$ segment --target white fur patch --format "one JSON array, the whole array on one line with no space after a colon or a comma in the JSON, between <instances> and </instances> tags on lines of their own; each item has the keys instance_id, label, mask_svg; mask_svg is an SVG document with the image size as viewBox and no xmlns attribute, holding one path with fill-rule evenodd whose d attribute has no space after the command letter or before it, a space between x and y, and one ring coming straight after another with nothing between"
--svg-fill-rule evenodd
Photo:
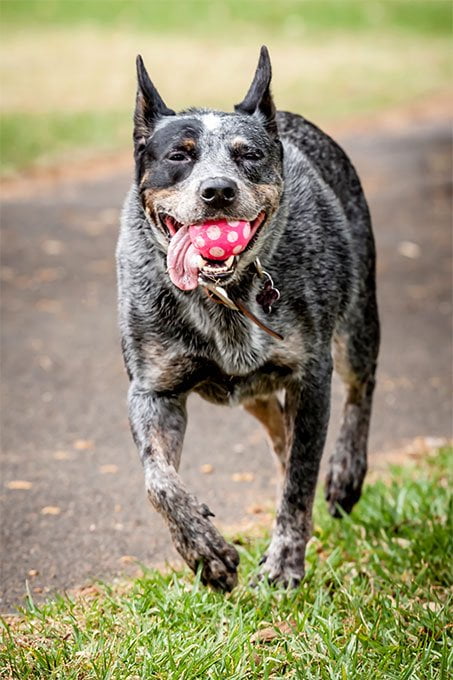
<instances>
[{"instance_id":1,"label":"white fur patch","mask_svg":"<svg viewBox=\"0 0 453 680\"><path fill-rule=\"evenodd\" d=\"M219 116L213 113L211 113L203 115L202 120L203 123L206 128L211 131L215 130L220 126L221 120Z\"/></svg>"}]
</instances>

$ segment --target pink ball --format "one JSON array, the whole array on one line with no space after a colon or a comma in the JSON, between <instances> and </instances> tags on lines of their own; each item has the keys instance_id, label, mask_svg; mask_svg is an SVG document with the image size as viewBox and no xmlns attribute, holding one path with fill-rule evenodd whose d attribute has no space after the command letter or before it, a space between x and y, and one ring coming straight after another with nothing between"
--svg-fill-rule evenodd
<instances>
[{"instance_id":1,"label":"pink ball","mask_svg":"<svg viewBox=\"0 0 453 680\"><path fill-rule=\"evenodd\" d=\"M191 241L196 249L205 259L218 260L222 261L227 259L232 255L237 255L245 249L251 237L251 229L249 221L239 220L218 220L204 223L200 225L192 225L188 228Z\"/></svg>"}]
</instances>

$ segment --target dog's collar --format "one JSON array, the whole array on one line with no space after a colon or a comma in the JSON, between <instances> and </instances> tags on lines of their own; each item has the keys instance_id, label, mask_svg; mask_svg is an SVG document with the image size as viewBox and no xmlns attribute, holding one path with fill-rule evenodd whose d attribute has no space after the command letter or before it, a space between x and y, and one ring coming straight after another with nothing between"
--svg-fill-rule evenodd
<instances>
[{"instance_id":1,"label":"dog's collar","mask_svg":"<svg viewBox=\"0 0 453 680\"><path fill-rule=\"evenodd\" d=\"M204 288L208 297L218 304L222 304L231 309L242 313L260 328L273 337L281 341L285 338L280 334L270 328L259 319L237 298L235 302L231 299L225 289L213 282L207 282L200 279L200 283ZM257 302L262 306L264 312L268 314L272 308L272 304L280 298L280 293L278 289L274 287L273 280L269 273L263 269L260 262L257 257L254 263L256 272L261 278L265 278L264 284L261 290L256 297Z\"/></svg>"}]
</instances>

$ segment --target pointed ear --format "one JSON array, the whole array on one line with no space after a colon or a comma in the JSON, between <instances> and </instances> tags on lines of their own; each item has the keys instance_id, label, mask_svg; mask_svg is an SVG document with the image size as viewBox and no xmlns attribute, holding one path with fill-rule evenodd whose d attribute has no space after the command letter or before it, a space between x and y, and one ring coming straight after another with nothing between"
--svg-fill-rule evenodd
<instances>
[{"instance_id":1,"label":"pointed ear","mask_svg":"<svg viewBox=\"0 0 453 680\"><path fill-rule=\"evenodd\" d=\"M258 64L252 83L243 101L234 107L236 112L245 113L252 115L258 113L263 117L264 125L271 135L277 135L277 127L275 117L276 111L270 90L270 85L272 73L269 54L266 46L262 46Z\"/></svg>"},{"instance_id":2,"label":"pointed ear","mask_svg":"<svg viewBox=\"0 0 453 680\"><path fill-rule=\"evenodd\" d=\"M134 116L134 131L133 135L135 148L147 138L151 132L158 118L169 115L175 115L175 112L167 107L150 79L145 67L142 57L138 55L136 61L138 86L136 98L136 104Z\"/></svg>"}]
</instances>

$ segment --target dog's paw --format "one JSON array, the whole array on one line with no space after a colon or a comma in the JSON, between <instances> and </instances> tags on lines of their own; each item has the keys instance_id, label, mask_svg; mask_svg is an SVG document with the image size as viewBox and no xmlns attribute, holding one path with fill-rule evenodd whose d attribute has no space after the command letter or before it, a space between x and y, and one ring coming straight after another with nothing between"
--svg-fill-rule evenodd
<instances>
[{"instance_id":1,"label":"dog's paw","mask_svg":"<svg viewBox=\"0 0 453 680\"><path fill-rule=\"evenodd\" d=\"M289 589L297 588L304 576L305 542L288 543L281 540L275 541L273 540L268 550L263 556L260 561L260 567L257 578L257 582L264 581ZM252 585L257 585L255 581Z\"/></svg>"},{"instance_id":2,"label":"dog's paw","mask_svg":"<svg viewBox=\"0 0 453 680\"><path fill-rule=\"evenodd\" d=\"M233 545L228 544L202 511L194 518L185 525L185 529L178 527L172 526L171 531L176 548L195 573L201 564L201 580L204 585L208 585L217 590L229 592L237 585L237 569L239 562L239 554Z\"/></svg>"},{"instance_id":3,"label":"dog's paw","mask_svg":"<svg viewBox=\"0 0 453 680\"><path fill-rule=\"evenodd\" d=\"M331 460L331 465L330 470L326 478L325 491L325 496L330 514L337 518L341 517L340 507L345 512L349 514L356 503L360 499L363 481L366 473L366 464L363 459L357 460L352 464L350 455L349 456L335 457Z\"/></svg>"}]
</instances>

